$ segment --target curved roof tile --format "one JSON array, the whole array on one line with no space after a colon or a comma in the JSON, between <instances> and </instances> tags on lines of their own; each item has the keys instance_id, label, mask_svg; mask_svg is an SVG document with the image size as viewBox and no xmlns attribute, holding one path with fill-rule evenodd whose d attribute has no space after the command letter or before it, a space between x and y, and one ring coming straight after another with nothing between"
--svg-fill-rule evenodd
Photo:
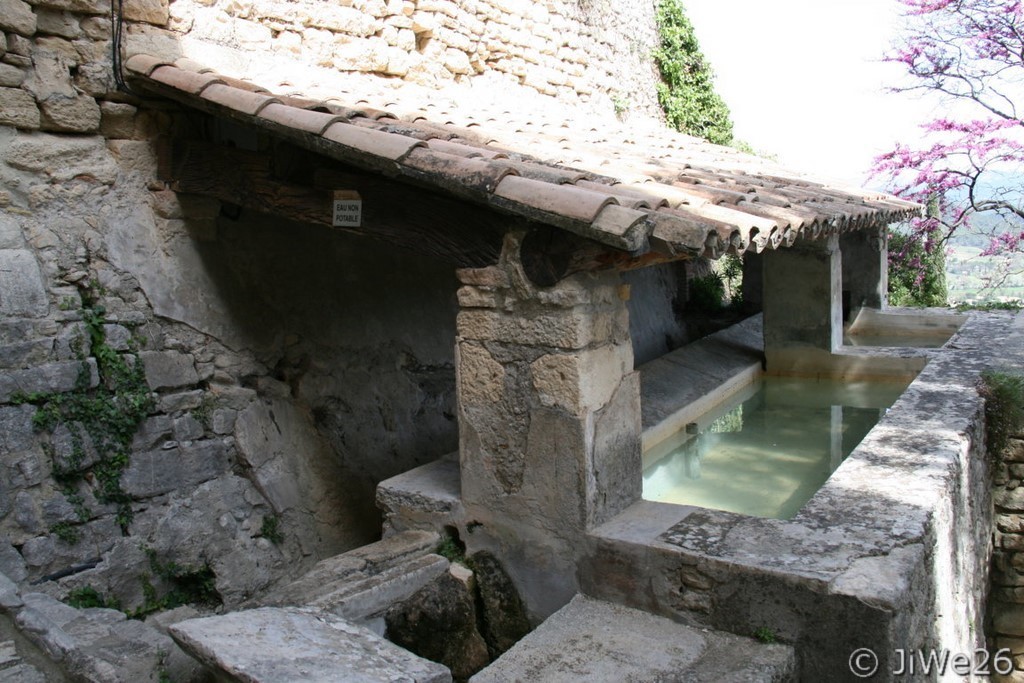
<instances>
[{"instance_id":1,"label":"curved roof tile","mask_svg":"<svg viewBox=\"0 0 1024 683\"><path fill-rule=\"evenodd\" d=\"M190 59L168 61L138 53L124 63L135 82L157 94L258 125L355 165L395 176L573 232L615 248L640 253L653 249L678 257L704 255L716 258L728 250L738 252L790 245L800 236L812 237L898 221L920 212L921 206L884 193L817 181L781 168L769 161L651 124L601 125L579 112L556 115L524 109L468 107L465 102L425 96L406 87L365 87L365 81L324 93L272 92L254 83L215 73ZM359 94L345 97L347 89Z\"/></svg>"}]
</instances>

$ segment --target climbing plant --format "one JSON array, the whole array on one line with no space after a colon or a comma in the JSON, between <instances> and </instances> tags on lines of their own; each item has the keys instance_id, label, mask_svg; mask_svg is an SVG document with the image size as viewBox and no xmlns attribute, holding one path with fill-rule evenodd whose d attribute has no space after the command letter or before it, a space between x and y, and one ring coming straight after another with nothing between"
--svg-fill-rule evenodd
<instances>
[{"instance_id":1,"label":"climbing plant","mask_svg":"<svg viewBox=\"0 0 1024 683\"><path fill-rule=\"evenodd\" d=\"M670 125L682 132L703 138L713 143L727 145L733 143L733 128L728 107L713 88L713 72L701 51L692 26L680 0L659 0L655 16L661 40L653 55L662 79L658 86L658 98Z\"/></svg>"},{"instance_id":2,"label":"climbing plant","mask_svg":"<svg viewBox=\"0 0 1024 683\"><path fill-rule=\"evenodd\" d=\"M45 393L19 396L16 401L39 406L32 420L37 430L52 434L62 424L68 429L71 443L70 455L58 459L50 447L54 462L53 477L59 483L66 498L75 508L80 521L88 521L90 513L76 487L88 474L93 483L97 501L117 505L117 522L125 532L132 518L130 498L120 487L121 473L128 464L133 437L139 425L153 407L152 393L146 383L141 363L133 362L107 344L105 333L105 310L94 291L82 290L82 318L88 338L81 340L79 355L83 362L74 389L65 393ZM77 542L77 530L65 521L51 530L67 543ZM95 358L100 382L92 387L92 372L86 356ZM96 462L86 467L87 444L95 452Z\"/></svg>"},{"instance_id":3,"label":"climbing plant","mask_svg":"<svg viewBox=\"0 0 1024 683\"><path fill-rule=\"evenodd\" d=\"M127 612L129 618L141 619L150 614L188 604L197 604L213 607L222 604L222 599L216 587L216 576L212 568L207 564L196 566L183 566L172 560L161 561L153 548L144 547L144 551L148 557L150 568L155 576L160 578L169 587L161 594L150 580L151 576L147 573L141 577L143 596L143 604Z\"/></svg>"}]
</instances>

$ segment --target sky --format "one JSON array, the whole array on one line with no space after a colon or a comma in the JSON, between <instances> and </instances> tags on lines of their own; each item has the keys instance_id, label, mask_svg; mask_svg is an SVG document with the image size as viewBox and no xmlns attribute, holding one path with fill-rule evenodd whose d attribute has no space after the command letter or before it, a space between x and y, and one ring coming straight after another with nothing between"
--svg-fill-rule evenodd
<instances>
[{"instance_id":1,"label":"sky","mask_svg":"<svg viewBox=\"0 0 1024 683\"><path fill-rule=\"evenodd\" d=\"M914 95L886 92L903 78L903 67L880 61L899 35L900 4L892 0L683 0L704 54L716 72L716 88L731 110L737 138L752 145L757 152L776 155L779 162L795 170L859 185L870 185L867 172L875 156L892 148L896 141L912 142L921 138L917 124L933 116L937 105Z\"/></svg>"}]
</instances>

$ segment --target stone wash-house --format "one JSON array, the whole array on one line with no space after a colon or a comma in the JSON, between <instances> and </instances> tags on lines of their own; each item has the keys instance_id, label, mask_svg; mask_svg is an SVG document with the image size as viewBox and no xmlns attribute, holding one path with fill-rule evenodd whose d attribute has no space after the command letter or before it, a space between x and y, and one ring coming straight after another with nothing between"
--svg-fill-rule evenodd
<instances>
[{"instance_id":1,"label":"stone wash-house","mask_svg":"<svg viewBox=\"0 0 1024 683\"><path fill-rule=\"evenodd\" d=\"M505 568L534 626L572 601L576 609L639 634L667 629L676 643L663 676L708 652L742 648L754 680L844 680L851 651L869 646L891 671L897 648L978 646L991 522L973 381L980 362L939 367L943 356L842 350L843 311L885 308L886 228L919 208L887 195L815 181L758 158L672 132L657 119L650 50L657 37L647 2L380 0L125 0L0 0L0 575L0 609L63 669L85 680L153 680L201 675L166 634L168 623L192 655L234 674L265 655L266 680L288 680L286 656L260 634L284 632L297 649L319 645L325 672L403 671L415 680L443 680L448 673L339 618L371 617L386 597L406 596L449 568L433 551L443 532ZM763 356L768 372L838 375L918 372L925 380L868 455L845 466L851 476L830 484L791 522L641 502L641 452L645 429ZM687 274L728 253L744 255L745 298L765 312L704 348L707 372L672 377L667 353L689 340L684 320ZM117 412L127 400L109 370L141 367L148 404L119 464L110 464L113 447L61 406L57 397L104 395ZM200 613L186 606L143 624L106 609L80 611L56 601L90 592L135 612L167 607L183 579L199 577L216 594L227 621L188 620ZM759 650L747 639L702 634L685 623L746 636L765 628L786 645ZM1001 353L1009 319L990 321L984 353ZM353 574L376 584L352 597L337 582ZM40 672L11 649L11 666Z\"/></svg>"}]
</instances>

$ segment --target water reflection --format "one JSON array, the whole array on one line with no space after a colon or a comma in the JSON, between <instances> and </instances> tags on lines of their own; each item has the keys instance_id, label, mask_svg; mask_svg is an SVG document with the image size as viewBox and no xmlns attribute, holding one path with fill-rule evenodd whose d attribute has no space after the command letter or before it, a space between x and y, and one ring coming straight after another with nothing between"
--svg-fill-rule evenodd
<instances>
[{"instance_id":1,"label":"water reflection","mask_svg":"<svg viewBox=\"0 0 1024 683\"><path fill-rule=\"evenodd\" d=\"M691 433L676 435L677 445L644 468L644 499L733 511L744 514L785 519L792 517L829 477L904 390L906 383L856 382L768 377L759 382L746 397L739 396L735 406L725 407Z\"/></svg>"}]
</instances>

